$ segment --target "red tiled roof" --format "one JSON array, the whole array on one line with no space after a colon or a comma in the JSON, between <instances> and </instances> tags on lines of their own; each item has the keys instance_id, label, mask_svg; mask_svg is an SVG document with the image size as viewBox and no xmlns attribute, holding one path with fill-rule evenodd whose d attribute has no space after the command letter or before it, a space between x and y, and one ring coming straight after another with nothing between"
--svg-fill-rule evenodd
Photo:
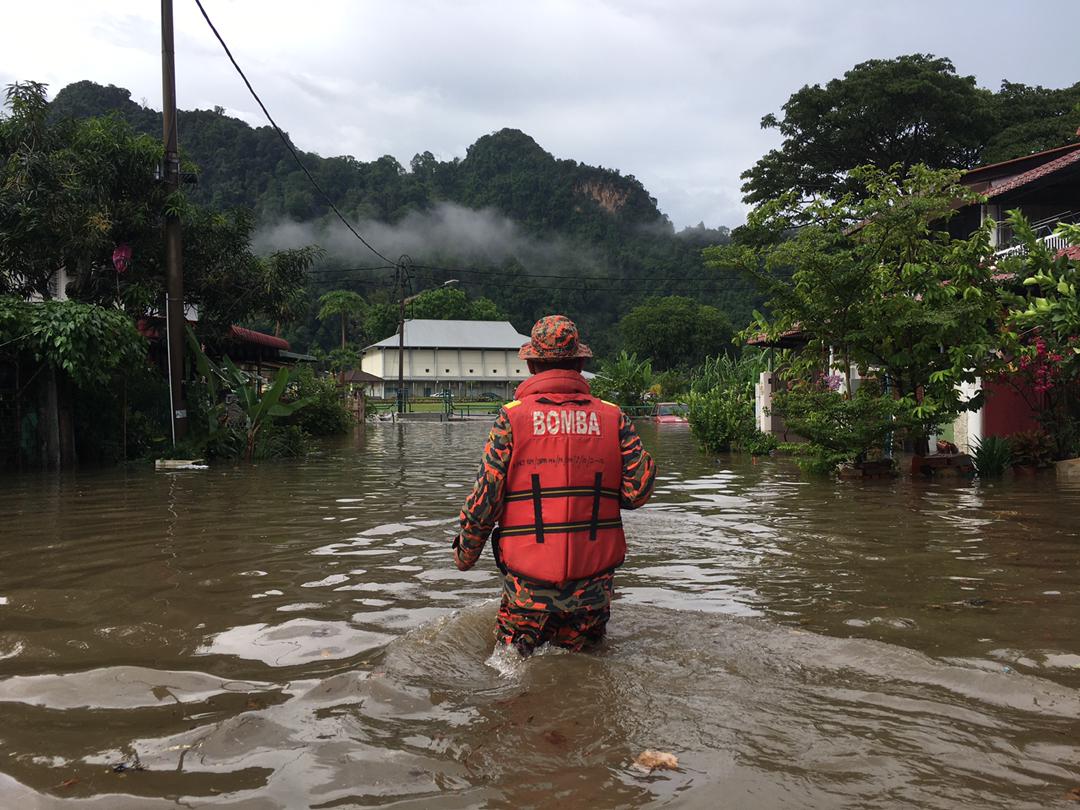
<instances>
[{"instance_id":1,"label":"red tiled roof","mask_svg":"<svg viewBox=\"0 0 1080 810\"><path fill-rule=\"evenodd\" d=\"M1073 164L1080 163L1080 149L1075 149L1048 162L1013 177L998 186L993 186L983 191L987 198L993 198L1026 185L1038 179L1054 173Z\"/></svg>"},{"instance_id":2,"label":"red tiled roof","mask_svg":"<svg viewBox=\"0 0 1080 810\"><path fill-rule=\"evenodd\" d=\"M229 337L246 343L250 343L286 351L290 350L290 344L282 338L234 325L229 327Z\"/></svg>"},{"instance_id":3,"label":"red tiled roof","mask_svg":"<svg viewBox=\"0 0 1080 810\"><path fill-rule=\"evenodd\" d=\"M1046 157L1048 163L1052 159L1060 156L1064 153L1069 153L1080 150L1080 140L1076 142L1007 160L975 167L965 172L963 181L976 180L981 174L994 173L1005 167Z\"/></svg>"},{"instance_id":4,"label":"red tiled roof","mask_svg":"<svg viewBox=\"0 0 1080 810\"><path fill-rule=\"evenodd\" d=\"M234 325L229 328L228 337L241 342L259 345L285 351L290 350L290 344L284 339L257 331ZM158 317L138 319L136 326L141 335L149 339L155 339L163 334L164 330L159 329L157 322L163 322L162 318ZM188 320L188 324L194 326L195 322Z\"/></svg>"},{"instance_id":5,"label":"red tiled roof","mask_svg":"<svg viewBox=\"0 0 1080 810\"><path fill-rule=\"evenodd\" d=\"M758 333L747 340L747 345L756 346L779 346L792 345L796 343L805 341L804 333L799 325L797 325L773 339L769 339L765 333Z\"/></svg>"}]
</instances>

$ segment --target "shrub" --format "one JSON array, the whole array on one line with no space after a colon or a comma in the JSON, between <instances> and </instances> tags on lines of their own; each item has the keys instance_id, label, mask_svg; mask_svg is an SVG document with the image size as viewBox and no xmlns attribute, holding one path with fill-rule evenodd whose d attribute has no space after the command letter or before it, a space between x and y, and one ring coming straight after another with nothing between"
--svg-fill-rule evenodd
<instances>
[{"instance_id":1,"label":"shrub","mask_svg":"<svg viewBox=\"0 0 1080 810\"><path fill-rule=\"evenodd\" d=\"M691 393L688 398L690 427L703 450L709 452L740 450L757 455L766 455L777 446L774 437L757 430L754 417L754 386L761 372L767 368L767 358L763 355L749 352L736 359L726 355L709 358L694 372L690 384Z\"/></svg>"},{"instance_id":2,"label":"shrub","mask_svg":"<svg viewBox=\"0 0 1080 810\"><path fill-rule=\"evenodd\" d=\"M1008 436L1008 442L1011 453L1012 463L1017 466L1024 466L1041 468L1048 467L1053 463L1055 451L1055 444L1053 438L1043 430L1036 430L1020 431Z\"/></svg>"},{"instance_id":3,"label":"shrub","mask_svg":"<svg viewBox=\"0 0 1080 810\"><path fill-rule=\"evenodd\" d=\"M312 436L318 437L345 434L354 426L353 416L346 406L342 394L332 377L318 377L312 368L304 366L296 370L291 380L290 398L310 400L306 406L289 417L287 423L298 427Z\"/></svg>"},{"instance_id":4,"label":"shrub","mask_svg":"<svg viewBox=\"0 0 1080 810\"><path fill-rule=\"evenodd\" d=\"M692 431L704 451L712 453L730 450L740 437L751 435L755 428L753 406L738 389L717 387L704 394L691 394L688 399L689 410L688 417Z\"/></svg>"},{"instance_id":5,"label":"shrub","mask_svg":"<svg viewBox=\"0 0 1080 810\"><path fill-rule=\"evenodd\" d=\"M779 446L776 437L771 434L762 432L755 427L752 434L739 439L736 443L737 448L754 456L764 456L768 455Z\"/></svg>"},{"instance_id":6,"label":"shrub","mask_svg":"<svg viewBox=\"0 0 1080 810\"><path fill-rule=\"evenodd\" d=\"M653 385L653 373L649 359L639 361L636 355L622 351L614 360L601 362L597 375L590 382L590 390L594 396L614 402L622 406L631 406L643 404L643 394Z\"/></svg>"},{"instance_id":7,"label":"shrub","mask_svg":"<svg viewBox=\"0 0 1080 810\"><path fill-rule=\"evenodd\" d=\"M1010 442L1002 437L991 436L987 437L976 443L972 461L980 478L984 479L1001 476L1012 462L1012 454Z\"/></svg>"},{"instance_id":8,"label":"shrub","mask_svg":"<svg viewBox=\"0 0 1080 810\"><path fill-rule=\"evenodd\" d=\"M269 423L260 432L256 441L252 458L258 460L302 457L308 452L310 436L298 425L288 425L277 423Z\"/></svg>"},{"instance_id":9,"label":"shrub","mask_svg":"<svg viewBox=\"0 0 1080 810\"><path fill-rule=\"evenodd\" d=\"M909 426L910 421L903 402L881 394L876 382L866 380L850 399L826 386L811 384L802 384L774 396L774 407L792 431L807 439L807 444L784 446L798 456L797 460L804 469L815 472L831 472L842 463L864 461L870 452L884 447L892 434Z\"/></svg>"},{"instance_id":10,"label":"shrub","mask_svg":"<svg viewBox=\"0 0 1080 810\"><path fill-rule=\"evenodd\" d=\"M720 355L708 358L693 373L690 384L691 391L695 393L706 393L718 387L726 388L735 387L740 389L744 394L752 399L754 394L754 386L762 372L768 370L768 358L765 354L747 350L737 358L733 358L728 355Z\"/></svg>"}]
</instances>

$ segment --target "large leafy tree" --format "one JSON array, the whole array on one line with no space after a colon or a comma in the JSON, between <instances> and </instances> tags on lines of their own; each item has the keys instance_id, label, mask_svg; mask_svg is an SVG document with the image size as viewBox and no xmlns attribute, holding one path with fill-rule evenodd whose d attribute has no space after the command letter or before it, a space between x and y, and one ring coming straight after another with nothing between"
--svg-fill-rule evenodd
<instances>
[{"instance_id":1,"label":"large leafy tree","mask_svg":"<svg viewBox=\"0 0 1080 810\"><path fill-rule=\"evenodd\" d=\"M1076 140L1080 125L1080 81L1070 87L1056 89L1003 81L998 92L993 95L991 105L995 120L995 129L980 154L980 163L993 163L1066 144Z\"/></svg>"},{"instance_id":2,"label":"large leafy tree","mask_svg":"<svg viewBox=\"0 0 1080 810\"><path fill-rule=\"evenodd\" d=\"M921 163L936 168L962 168L974 165L987 138L994 132L994 119L989 101L990 93L977 87L973 76L959 76L950 59L915 53L886 60L874 59L856 65L842 76L824 84L806 85L784 103L782 115L767 114L760 123L764 129L776 129L783 137L782 147L770 151L742 175L745 202L758 204L793 190L806 198L821 195L835 200L849 192L860 193L862 186L850 178L852 168L869 164L885 170L897 164L905 168Z\"/></svg>"},{"instance_id":3,"label":"large leafy tree","mask_svg":"<svg viewBox=\"0 0 1080 810\"><path fill-rule=\"evenodd\" d=\"M166 202L163 186L151 179L163 153L149 137L134 136L126 125L114 118L50 122L44 84L28 82L12 84L5 93L9 113L0 119L0 291L22 296L36 294L49 298L51 280L61 267L76 277L109 267L112 250L118 242L144 236L156 226Z\"/></svg>"},{"instance_id":4,"label":"large leafy tree","mask_svg":"<svg viewBox=\"0 0 1080 810\"><path fill-rule=\"evenodd\" d=\"M307 271L319 252L310 246L259 257L250 246L255 220L247 211L212 212L189 202L181 193L168 194L155 175L163 155L161 144L115 116L76 120L49 114L45 84L29 82L12 84L5 95L8 114L0 119L0 291L23 297L35 294L48 299L56 272L62 268L71 280L65 293L82 302L122 307L134 318L162 309L166 289L161 224L166 210L180 215L185 228L184 245L185 302L200 307L200 328L212 335L233 323L262 318L281 323L301 316L306 310L303 292ZM122 273L113 268L113 251L122 245L131 248L131 260Z\"/></svg>"},{"instance_id":5,"label":"large leafy tree","mask_svg":"<svg viewBox=\"0 0 1080 810\"><path fill-rule=\"evenodd\" d=\"M623 346L627 352L650 359L653 368L658 371L698 366L707 357L731 349L732 328L726 316L716 308L683 296L651 297L626 314L619 323Z\"/></svg>"},{"instance_id":6,"label":"large leafy tree","mask_svg":"<svg viewBox=\"0 0 1080 810\"><path fill-rule=\"evenodd\" d=\"M161 224L166 211L180 216L184 225L185 302L200 307L199 328L210 342L222 336L228 325L258 318L281 322L303 315L305 275L317 252L307 247L259 258L250 247L254 218L242 211L214 213L191 203L182 193L171 193L155 178L163 149L153 137L137 133L120 117L73 119L49 111L44 84L26 81L8 86L0 119L0 295L7 294L12 314L25 311L14 304L36 296L46 300L27 311L34 328L0 339L7 353L46 373L30 373L38 390L23 387L25 398L40 394L49 463L66 463L75 459L75 438L97 430L97 450L109 440L103 418L73 419L73 401L93 402L105 412L126 414L127 377L141 369L146 343L137 333L134 322L164 308L165 278ZM54 301L59 270L65 270L68 301ZM127 423L107 427L126 445ZM131 257L120 271L114 266L114 253Z\"/></svg>"}]
</instances>

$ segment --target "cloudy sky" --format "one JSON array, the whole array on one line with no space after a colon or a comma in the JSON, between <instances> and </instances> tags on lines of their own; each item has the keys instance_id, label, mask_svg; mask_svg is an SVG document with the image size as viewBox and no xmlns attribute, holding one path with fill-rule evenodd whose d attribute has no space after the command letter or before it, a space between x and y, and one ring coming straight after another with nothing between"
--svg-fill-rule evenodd
<instances>
[{"instance_id":1,"label":"cloudy sky","mask_svg":"<svg viewBox=\"0 0 1080 810\"><path fill-rule=\"evenodd\" d=\"M880 0L858 3L834 0L528 0L203 0L206 8L277 120L302 148L326 155L349 154L366 161L390 153L404 163L425 148L443 159L461 155L477 137L504 127L519 127L556 156L619 169L640 178L675 224L736 225L743 220L739 174L776 143L775 133L759 130L759 120L804 84L826 82L862 60L922 51L950 57L962 74L974 74L982 86L997 87L1001 79L1058 87L1080 81L1080 58L1057 32L1080 27L1080 1L997 2L958 0ZM127 87L136 100L161 108L159 4L146 0L17 0L6 5L0 39L0 85L19 78L46 81L53 92L80 78ZM221 106L252 124L264 123L191 0L175 0L178 97L181 108Z\"/></svg>"}]
</instances>

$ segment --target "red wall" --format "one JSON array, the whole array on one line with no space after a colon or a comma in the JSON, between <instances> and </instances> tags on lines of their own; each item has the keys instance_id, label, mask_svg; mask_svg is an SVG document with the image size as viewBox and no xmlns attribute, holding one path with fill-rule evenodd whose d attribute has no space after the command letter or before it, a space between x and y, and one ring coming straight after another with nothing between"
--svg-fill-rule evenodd
<instances>
[{"instance_id":1,"label":"red wall","mask_svg":"<svg viewBox=\"0 0 1080 810\"><path fill-rule=\"evenodd\" d=\"M1034 412L1025 399L1012 384L984 381L984 389L986 393L986 403L982 411L982 432L984 436L1007 436L1018 431L1031 430L1039 428ZM1038 398L1029 388L1025 392L1029 401L1038 402ZM1017 381L1016 385L1023 385Z\"/></svg>"}]
</instances>

